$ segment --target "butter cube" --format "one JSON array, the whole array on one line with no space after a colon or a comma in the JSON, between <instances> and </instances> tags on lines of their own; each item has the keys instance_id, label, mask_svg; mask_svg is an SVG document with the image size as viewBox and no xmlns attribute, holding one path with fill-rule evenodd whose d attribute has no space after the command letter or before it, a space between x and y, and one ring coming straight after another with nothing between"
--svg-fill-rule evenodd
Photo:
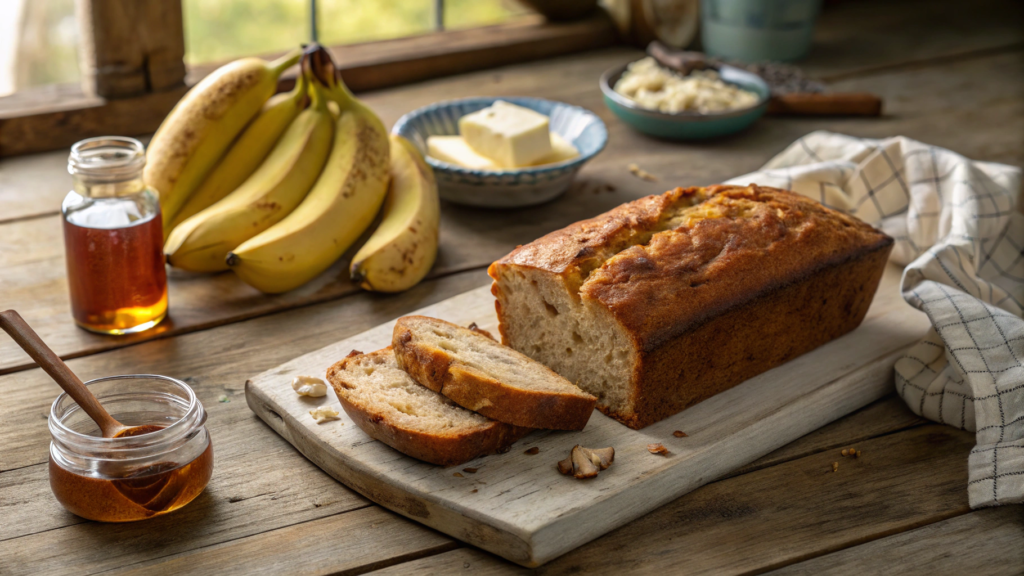
<instances>
[{"instance_id":1,"label":"butter cube","mask_svg":"<svg viewBox=\"0 0 1024 576\"><path fill-rule=\"evenodd\" d=\"M468 145L479 154L492 160L501 168L510 168L528 166L552 152L548 117L535 111L498 100L491 106L460 118L459 123L460 132Z\"/></svg>"},{"instance_id":2,"label":"butter cube","mask_svg":"<svg viewBox=\"0 0 1024 576\"><path fill-rule=\"evenodd\" d=\"M445 162L469 169L497 171L501 169L493 161L475 152L465 141L461 136L431 136L427 138L428 155L440 161Z\"/></svg>"},{"instance_id":3,"label":"butter cube","mask_svg":"<svg viewBox=\"0 0 1024 576\"><path fill-rule=\"evenodd\" d=\"M578 157L579 153L575 146L556 133L551 131L550 135L552 152L538 160L534 162L533 166L539 166L563 162Z\"/></svg>"}]
</instances>

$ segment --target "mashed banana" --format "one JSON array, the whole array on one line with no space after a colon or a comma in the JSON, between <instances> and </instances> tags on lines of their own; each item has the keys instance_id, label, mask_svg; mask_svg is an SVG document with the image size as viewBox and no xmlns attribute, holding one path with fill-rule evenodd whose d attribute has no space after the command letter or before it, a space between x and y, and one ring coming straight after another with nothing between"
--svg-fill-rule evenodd
<instances>
[{"instance_id":1,"label":"mashed banana","mask_svg":"<svg viewBox=\"0 0 1024 576\"><path fill-rule=\"evenodd\" d=\"M644 108L670 113L693 111L701 113L718 112L750 107L759 101L758 95L722 81L715 70L695 71L685 77L661 67L651 56L630 64L614 87L615 91L631 99Z\"/></svg>"}]
</instances>

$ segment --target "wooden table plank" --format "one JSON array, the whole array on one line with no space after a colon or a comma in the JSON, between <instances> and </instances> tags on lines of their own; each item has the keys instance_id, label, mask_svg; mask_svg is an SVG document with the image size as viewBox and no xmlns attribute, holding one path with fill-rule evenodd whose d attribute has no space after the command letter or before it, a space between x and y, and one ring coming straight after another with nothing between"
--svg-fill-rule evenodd
<instances>
[{"instance_id":1,"label":"wooden table plank","mask_svg":"<svg viewBox=\"0 0 1024 576\"><path fill-rule=\"evenodd\" d=\"M406 520L395 514L375 506L362 510L332 516L304 524L292 526L165 559L142 563L124 570L114 570L114 574L149 576L153 574L205 574L216 575L266 573L273 574L358 574L458 548L460 544L444 535Z\"/></svg>"},{"instance_id":2,"label":"wooden table plank","mask_svg":"<svg viewBox=\"0 0 1024 576\"><path fill-rule=\"evenodd\" d=\"M871 1L839 2L828 6L822 11L816 26L812 48L807 58L798 64L811 76L826 78L862 74L879 69L903 66L916 62L935 62L968 52L981 52L1024 42L1024 31L1020 24L1024 15L1024 4L1000 0L975 0L969 3L917 0L896 2L875 0Z\"/></svg>"},{"instance_id":3,"label":"wooden table plank","mask_svg":"<svg viewBox=\"0 0 1024 576\"><path fill-rule=\"evenodd\" d=\"M1005 76L1005 70L1024 67L1024 50L900 74L893 73L841 82L845 90L873 89L886 96L892 116L881 119L766 119L741 136L697 144L671 143L647 138L628 129L604 108L593 82L602 69L635 56L635 51L612 49L572 58L430 82L391 91L375 105L389 119L406 109L449 97L454 93L509 93L543 94L594 109L606 120L611 135L607 151L585 167L573 189L565 197L540 207L511 211L479 210L444 204L441 253L434 275L484 266L516 246L576 220L597 214L625 201L676 185L712 183L756 168L791 141L817 128L875 137L902 134L947 147L973 157L1024 165L1024 76ZM343 261L310 284L288 294L271 297L261 295L228 273L212 276L172 273L169 321L146 333L120 338L96 336L75 328L68 313L61 232L57 216L0 224L0 247L0 287L5 306L18 309L61 356L74 357L145 340L198 330L262 314L340 297L356 290L345 278ZM30 360L9 341L0 341L0 373L30 366ZM626 166L635 160L662 180L647 183L631 176ZM602 191L606 184L615 188L615 192ZM559 75L564 82L550 84Z\"/></svg>"},{"instance_id":4,"label":"wooden table plank","mask_svg":"<svg viewBox=\"0 0 1024 576\"><path fill-rule=\"evenodd\" d=\"M973 435L944 426L930 425L857 443L863 455L858 459L844 458L834 449L709 485L531 572L540 575L574 573L599 574L650 573L677 574L745 574L791 563L969 512L966 493L967 473L965 462L973 443ZM531 573L501 559L470 547L385 569L379 574L412 575L456 572L477 575ZM832 472L832 462L839 462L838 472Z\"/></svg>"},{"instance_id":5,"label":"wooden table plank","mask_svg":"<svg viewBox=\"0 0 1024 576\"><path fill-rule=\"evenodd\" d=\"M973 576L1002 576L1019 575L1024 569L1024 507L1012 505L980 510L796 564L772 572L772 576L853 575L890 573L908 576L932 576L938 574L969 574Z\"/></svg>"}]
</instances>

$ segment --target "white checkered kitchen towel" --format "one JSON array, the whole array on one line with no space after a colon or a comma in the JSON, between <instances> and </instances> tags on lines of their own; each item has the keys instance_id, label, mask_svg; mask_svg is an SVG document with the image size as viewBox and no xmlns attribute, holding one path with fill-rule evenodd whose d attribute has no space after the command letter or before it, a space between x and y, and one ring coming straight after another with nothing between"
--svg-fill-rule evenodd
<instances>
[{"instance_id":1,"label":"white checkered kitchen towel","mask_svg":"<svg viewBox=\"0 0 1024 576\"><path fill-rule=\"evenodd\" d=\"M896 240L891 260L905 267L902 282L904 299L927 314L933 327L923 341L895 364L896 389L913 411L937 422L976 432L977 445L969 457L969 500L972 507L1024 502L1024 318L1024 217L1016 209L1021 187L1021 168L971 160L953 152L901 137L875 141L820 131L801 138L756 172L730 180L734 184L758 184L794 190L877 226Z\"/></svg>"}]
</instances>

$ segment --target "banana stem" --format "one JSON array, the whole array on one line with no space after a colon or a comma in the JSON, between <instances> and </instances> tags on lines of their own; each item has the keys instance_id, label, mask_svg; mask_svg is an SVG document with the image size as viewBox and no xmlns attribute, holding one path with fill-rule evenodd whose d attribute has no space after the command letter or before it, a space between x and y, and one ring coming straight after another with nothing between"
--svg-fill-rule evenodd
<instances>
[{"instance_id":1,"label":"banana stem","mask_svg":"<svg viewBox=\"0 0 1024 576\"><path fill-rule=\"evenodd\" d=\"M347 109L353 106L357 101L340 77L340 74L329 52L317 43L307 47L305 52L306 56L303 60L303 70L310 74L311 83L321 85L329 98L338 104L341 109Z\"/></svg>"},{"instance_id":2,"label":"banana stem","mask_svg":"<svg viewBox=\"0 0 1024 576\"><path fill-rule=\"evenodd\" d=\"M269 63L269 66L276 76L280 76L284 71L297 63L303 54L303 49L297 49Z\"/></svg>"}]
</instances>

